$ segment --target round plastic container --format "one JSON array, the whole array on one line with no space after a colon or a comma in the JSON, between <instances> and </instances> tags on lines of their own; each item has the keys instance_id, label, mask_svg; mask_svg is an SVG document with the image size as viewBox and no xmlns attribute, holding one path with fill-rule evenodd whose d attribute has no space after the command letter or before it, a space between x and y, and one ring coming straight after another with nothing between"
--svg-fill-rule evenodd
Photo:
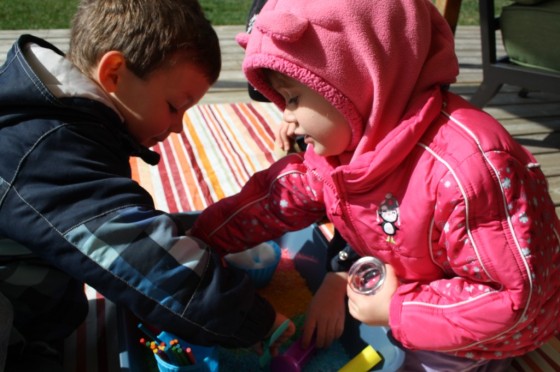
<instances>
[{"instance_id":1,"label":"round plastic container","mask_svg":"<svg viewBox=\"0 0 560 372\"><path fill-rule=\"evenodd\" d=\"M196 363L187 365L179 365L175 364L170 360L164 360L158 355L154 353L158 368L160 372L192 372L196 371L201 372L218 372L218 360L216 359L213 347L207 347L189 344L182 340L178 339L180 344L183 349L187 347L191 347ZM168 344L171 340L177 339L177 337L166 332L161 332L158 336L159 339Z\"/></svg>"},{"instance_id":2,"label":"round plastic container","mask_svg":"<svg viewBox=\"0 0 560 372\"><path fill-rule=\"evenodd\" d=\"M348 273L348 281L352 290L360 294L371 295L375 294L382 286L384 282L386 273L385 272L385 264L375 257L367 256L368 257L363 257L356 261L351 267Z\"/></svg>"},{"instance_id":3,"label":"round plastic container","mask_svg":"<svg viewBox=\"0 0 560 372\"><path fill-rule=\"evenodd\" d=\"M244 270L251 278L257 288L263 288L269 283L280 261L281 255L281 250L277 243L273 241L269 241L260 244L254 247L241 252L226 255L225 258L229 265Z\"/></svg>"}]
</instances>

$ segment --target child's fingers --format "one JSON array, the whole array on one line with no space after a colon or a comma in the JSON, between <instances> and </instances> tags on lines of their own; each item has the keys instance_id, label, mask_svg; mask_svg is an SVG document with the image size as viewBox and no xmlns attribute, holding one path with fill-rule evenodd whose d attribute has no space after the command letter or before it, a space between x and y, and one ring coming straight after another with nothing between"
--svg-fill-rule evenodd
<instances>
[{"instance_id":1,"label":"child's fingers","mask_svg":"<svg viewBox=\"0 0 560 372\"><path fill-rule=\"evenodd\" d=\"M301 343L303 348L307 348L310 344L313 336L316 330L316 323L314 319L308 318L305 323L304 326L301 339Z\"/></svg>"},{"instance_id":2,"label":"child's fingers","mask_svg":"<svg viewBox=\"0 0 560 372\"><path fill-rule=\"evenodd\" d=\"M295 133L296 125L293 123L289 123L282 121L277 129L275 141L281 149L285 151L289 151L291 147Z\"/></svg>"}]
</instances>

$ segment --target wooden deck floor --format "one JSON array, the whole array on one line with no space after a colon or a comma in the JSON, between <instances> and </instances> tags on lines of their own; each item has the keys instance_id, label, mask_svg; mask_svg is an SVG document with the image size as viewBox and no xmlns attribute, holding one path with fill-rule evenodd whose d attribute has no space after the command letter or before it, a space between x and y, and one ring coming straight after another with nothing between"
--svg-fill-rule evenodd
<instances>
[{"instance_id":1,"label":"wooden deck floor","mask_svg":"<svg viewBox=\"0 0 560 372\"><path fill-rule=\"evenodd\" d=\"M541 92L531 92L527 98L518 97L519 88L505 85L501 90L484 109L499 120L521 144L525 145L536 156L549 180L550 189L559 213L560 211L560 95ZM223 55L223 69L219 80L200 103L250 102L247 92L247 85L241 70L243 51L235 42L235 35L243 30L243 26L217 26L216 30L220 38ZM474 92L482 80L480 39L478 26L458 26L456 33L456 49L460 64L460 73L457 83L450 89L468 99ZM31 31L0 31L0 63L3 63L6 52L19 34L30 33L43 37L65 51L68 44L68 30L33 30Z\"/></svg>"}]
</instances>

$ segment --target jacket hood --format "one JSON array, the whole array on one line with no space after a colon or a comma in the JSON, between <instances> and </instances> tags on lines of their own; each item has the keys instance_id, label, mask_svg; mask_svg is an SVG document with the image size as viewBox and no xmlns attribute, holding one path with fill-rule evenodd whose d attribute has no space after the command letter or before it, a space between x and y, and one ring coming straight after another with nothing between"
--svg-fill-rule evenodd
<instances>
[{"instance_id":1,"label":"jacket hood","mask_svg":"<svg viewBox=\"0 0 560 372\"><path fill-rule=\"evenodd\" d=\"M284 100L268 84L263 74L263 69L275 70L302 82L322 95L346 117L352 128L352 139L346 157L352 157L371 150L408 115L411 108L419 109L418 99L427 100L427 91L454 82L458 73L458 64L454 49L453 35L449 26L429 0L300 0L295 7L292 0L269 0L256 19L250 34L238 35L237 40L246 50L243 69L249 82L280 108L284 109Z\"/></svg>"},{"instance_id":2,"label":"jacket hood","mask_svg":"<svg viewBox=\"0 0 560 372\"><path fill-rule=\"evenodd\" d=\"M123 121L122 117L105 92L93 81L87 77L65 57L62 51L46 41L30 35L22 35L10 50L5 65L2 80L13 82L0 91L0 99L4 104L14 107L21 107L25 109L26 105L35 105L48 107L65 105L75 99L99 102L108 107ZM18 78L16 73L24 73L27 78ZM17 80L19 84L12 84Z\"/></svg>"},{"instance_id":3,"label":"jacket hood","mask_svg":"<svg viewBox=\"0 0 560 372\"><path fill-rule=\"evenodd\" d=\"M4 65L0 67L0 104L3 109L0 115L0 127L35 118L44 118L75 119L79 117L90 121L94 116L96 121L104 122L118 133L131 149L133 155L139 156L149 164L157 164L160 155L137 143L126 131L123 118L106 93L92 80L87 77L65 57L64 53L49 42L31 35L21 35L9 51Z\"/></svg>"}]
</instances>

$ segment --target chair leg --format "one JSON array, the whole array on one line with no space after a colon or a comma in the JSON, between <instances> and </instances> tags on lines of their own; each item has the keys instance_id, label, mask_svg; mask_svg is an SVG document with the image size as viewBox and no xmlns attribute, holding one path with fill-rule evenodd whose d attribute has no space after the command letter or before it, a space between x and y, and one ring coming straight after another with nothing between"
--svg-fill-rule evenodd
<instances>
[{"instance_id":1,"label":"chair leg","mask_svg":"<svg viewBox=\"0 0 560 372\"><path fill-rule=\"evenodd\" d=\"M469 101L476 106L481 108L485 106L497 93L499 91L503 84L499 82L492 79L488 80L485 79L480 85L476 92L473 95Z\"/></svg>"},{"instance_id":2,"label":"chair leg","mask_svg":"<svg viewBox=\"0 0 560 372\"><path fill-rule=\"evenodd\" d=\"M453 33L455 33L459 15L461 7L462 0L436 0L435 3L436 6L448 23Z\"/></svg>"},{"instance_id":3,"label":"chair leg","mask_svg":"<svg viewBox=\"0 0 560 372\"><path fill-rule=\"evenodd\" d=\"M522 98L527 98L529 94L529 90L525 88L520 88L522 89L518 92L518 96Z\"/></svg>"}]
</instances>

